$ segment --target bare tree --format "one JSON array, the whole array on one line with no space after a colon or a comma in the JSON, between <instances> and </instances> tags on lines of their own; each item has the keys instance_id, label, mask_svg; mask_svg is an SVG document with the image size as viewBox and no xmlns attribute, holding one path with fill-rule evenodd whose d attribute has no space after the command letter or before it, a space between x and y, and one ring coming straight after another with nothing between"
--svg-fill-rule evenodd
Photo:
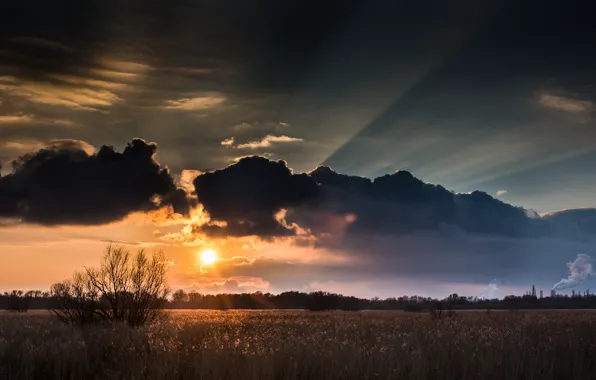
<instances>
[{"instance_id":1,"label":"bare tree","mask_svg":"<svg viewBox=\"0 0 596 380\"><path fill-rule=\"evenodd\" d=\"M156 320L164 306L169 292L166 281L167 266L163 252L159 251L153 253L150 258L141 248L133 258L128 250L120 246L109 245L98 268L85 268L84 272L76 273L71 280L54 285L52 290L56 303L53 313L65 322L82 324L87 323L107 323L120 322L127 323L132 326L137 326Z\"/></svg>"}]
</instances>

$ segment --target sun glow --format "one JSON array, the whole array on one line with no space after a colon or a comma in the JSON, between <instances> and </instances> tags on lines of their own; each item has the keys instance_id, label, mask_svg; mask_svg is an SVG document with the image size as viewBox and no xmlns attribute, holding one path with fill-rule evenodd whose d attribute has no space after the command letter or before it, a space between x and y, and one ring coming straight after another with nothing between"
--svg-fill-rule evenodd
<instances>
[{"instance_id":1,"label":"sun glow","mask_svg":"<svg viewBox=\"0 0 596 380\"><path fill-rule=\"evenodd\" d=\"M217 254L215 250L211 249L205 249L200 255L200 260L204 265L208 265L213 264L216 260L217 262Z\"/></svg>"}]
</instances>

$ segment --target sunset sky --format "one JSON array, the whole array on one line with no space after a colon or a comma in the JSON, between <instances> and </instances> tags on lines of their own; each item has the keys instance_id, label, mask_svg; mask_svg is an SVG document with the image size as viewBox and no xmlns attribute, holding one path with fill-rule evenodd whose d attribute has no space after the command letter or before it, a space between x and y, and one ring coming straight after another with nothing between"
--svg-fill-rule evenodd
<instances>
[{"instance_id":1,"label":"sunset sky","mask_svg":"<svg viewBox=\"0 0 596 380\"><path fill-rule=\"evenodd\" d=\"M523 291L533 284L547 291L569 271L565 264L581 253L596 257L596 6L587 1L347 1L277 0L133 1L8 0L0 2L0 290L45 289L82 267L95 265L110 240L133 249L164 249L170 263L170 287L209 293L251 291L324 290L365 297L410 294L444 296L454 292L479 296L498 287L501 295ZM217 262L203 266L199 255L206 249L217 251ZM581 286L596 288L593 278Z\"/></svg>"}]
</instances>

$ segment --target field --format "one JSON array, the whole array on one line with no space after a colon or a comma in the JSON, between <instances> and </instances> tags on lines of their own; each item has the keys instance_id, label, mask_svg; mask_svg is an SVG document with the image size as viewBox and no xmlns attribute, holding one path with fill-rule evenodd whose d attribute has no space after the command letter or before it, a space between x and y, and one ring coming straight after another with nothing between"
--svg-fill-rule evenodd
<instances>
[{"instance_id":1,"label":"field","mask_svg":"<svg viewBox=\"0 0 596 380\"><path fill-rule=\"evenodd\" d=\"M551 312L460 312L453 317L440 320L431 319L429 315L394 312L334 312L316 313L292 311L176 311L157 324L133 330L125 326L74 328L62 325L48 315L32 313L25 315L0 314L0 379L20 380L31 379L227 379L260 380L307 379L525 379L596 379L596 313L588 311Z\"/></svg>"}]
</instances>

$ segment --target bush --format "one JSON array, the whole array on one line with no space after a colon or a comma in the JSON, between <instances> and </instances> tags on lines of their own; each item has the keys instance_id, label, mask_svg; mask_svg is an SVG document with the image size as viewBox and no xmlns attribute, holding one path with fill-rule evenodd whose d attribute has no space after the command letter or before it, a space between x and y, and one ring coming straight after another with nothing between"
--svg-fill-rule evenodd
<instances>
[{"instance_id":1,"label":"bush","mask_svg":"<svg viewBox=\"0 0 596 380\"><path fill-rule=\"evenodd\" d=\"M138 326L153 321L158 318L165 304L168 291L166 280L167 265L162 251L154 252L150 259L143 250L139 250L135 256L131 257L130 252L123 247L109 245L103 258L99 268L87 268L82 272L78 272L69 280L53 285L52 290L54 302L52 313L65 323L73 324L110 323L119 322L134 326Z\"/></svg>"}]
</instances>

